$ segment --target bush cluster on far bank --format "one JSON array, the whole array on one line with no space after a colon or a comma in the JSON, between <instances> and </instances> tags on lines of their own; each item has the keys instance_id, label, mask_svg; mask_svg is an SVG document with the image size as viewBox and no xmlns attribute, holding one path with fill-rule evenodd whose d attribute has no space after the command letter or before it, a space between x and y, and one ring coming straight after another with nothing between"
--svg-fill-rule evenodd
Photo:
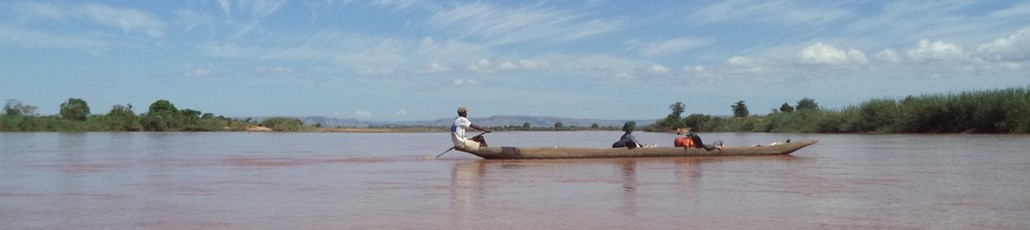
<instances>
[{"instance_id":1,"label":"bush cluster on far bank","mask_svg":"<svg viewBox=\"0 0 1030 230\"><path fill-rule=\"evenodd\" d=\"M177 109L174 104L166 100L159 100L150 105L147 112L137 115L133 110L132 105L114 105L106 115L90 114L90 108L84 100L76 98L71 98L66 102L61 104L60 113L56 115L40 116L35 113L36 107L31 105L26 105L17 100L8 100L4 108L4 113L0 118L0 131L68 131L72 132L93 131L244 131L250 127L260 125L276 131L306 131L314 128L304 126L300 119L275 117L266 119L259 123L251 120L238 120L190 109Z\"/></svg>"},{"instance_id":2,"label":"bush cluster on far bank","mask_svg":"<svg viewBox=\"0 0 1030 230\"><path fill-rule=\"evenodd\" d=\"M938 94L918 96L909 96L903 99L872 99L855 106L850 106L837 110L826 109L815 106L814 100L806 98L798 103L796 107L786 104L764 116L736 116L728 118L699 114L693 114L685 118L680 118L678 112L682 113L682 109L677 110L679 102L669 107L674 111L666 118L644 129L651 131L669 131L689 123L704 131L729 132L785 132L808 133L1016 133L1021 134L1030 133L1030 91L1026 88L1010 88L1006 89L964 92L955 94ZM742 101L732 106L737 114L742 106L746 110Z\"/></svg>"}]
</instances>

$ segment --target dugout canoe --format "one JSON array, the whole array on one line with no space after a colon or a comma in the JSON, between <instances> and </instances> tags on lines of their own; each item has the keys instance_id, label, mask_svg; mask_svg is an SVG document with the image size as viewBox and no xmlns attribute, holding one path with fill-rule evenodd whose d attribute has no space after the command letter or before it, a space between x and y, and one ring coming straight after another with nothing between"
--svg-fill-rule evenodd
<instances>
[{"instance_id":1,"label":"dugout canoe","mask_svg":"<svg viewBox=\"0 0 1030 230\"><path fill-rule=\"evenodd\" d=\"M754 156L787 155L805 147L815 144L817 140L806 140L774 145L739 147L725 147L720 150L707 151L703 149L693 148L687 149L679 147L655 147L628 149L624 148L590 148L568 147L482 147L477 150L471 150L458 148L457 150L472 154L485 159L565 159L588 158L633 158L656 157L684 157L707 156Z\"/></svg>"}]
</instances>

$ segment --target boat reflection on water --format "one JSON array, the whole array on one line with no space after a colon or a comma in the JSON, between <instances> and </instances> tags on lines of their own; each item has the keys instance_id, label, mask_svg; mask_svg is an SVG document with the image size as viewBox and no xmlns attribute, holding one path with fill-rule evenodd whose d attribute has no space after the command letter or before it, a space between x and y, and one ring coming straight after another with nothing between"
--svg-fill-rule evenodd
<instances>
[{"instance_id":1,"label":"boat reflection on water","mask_svg":"<svg viewBox=\"0 0 1030 230\"><path fill-rule=\"evenodd\" d=\"M551 216L551 221L569 222L576 224L596 224L600 227L621 226L631 228L628 224L645 217L656 208L674 207L679 205L696 206L702 189L702 162L718 164L726 159L693 157L689 158L638 158L559 160L474 160L455 164L451 176L453 229L481 229L485 227L496 228L498 223L505 223L511 219L521 219L521 215L537 216L558 213L566 216ZM541 218L537 224L544 226L555 226L543 223L549 219ZM602 221L589 220L598 218L607 219ZM609 225L597 224L610 221Z\"/></svg>"},{"instance_id":2,"label":"boat reflection on water","mask_svg":"<svg viewBox=\"0 0 1030 230\"><path fill-rule=\"evenodd\" d=\"M482 198L482 186L485 167L481 160L477 160L459 164L456 164L452 172L452 191L453 217L455 229L477 229L473 221L477 219L476 214L478 213L477 206L478 201Z\"/></svg>"}]
</instances>

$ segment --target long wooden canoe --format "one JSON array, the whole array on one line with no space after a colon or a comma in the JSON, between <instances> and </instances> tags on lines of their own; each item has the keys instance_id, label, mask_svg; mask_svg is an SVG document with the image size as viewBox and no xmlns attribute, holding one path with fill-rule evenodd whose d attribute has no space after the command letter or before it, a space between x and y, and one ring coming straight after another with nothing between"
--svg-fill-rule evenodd
<instances>
[{"instance_id":1,"label":"long wooden canoe","mask_svg":"<svg viewBox=\"0 0 1030 230\"><path fill-rule=\"evenodd\" d=\"M475 151L457 148L457 150L469 153L485 159L563 159L586 158L631 158L654 157L680 157L703 156L752 156L775 155L786 155L805 147L817 143L815 139L782 144L762 146L740 147L725 147L720 150L707 151L703 149L695 148L686 149L681 147L653 147L629 149L623 148L589 148L567 147L482 147Z\"/></svg>"}]
</instances>

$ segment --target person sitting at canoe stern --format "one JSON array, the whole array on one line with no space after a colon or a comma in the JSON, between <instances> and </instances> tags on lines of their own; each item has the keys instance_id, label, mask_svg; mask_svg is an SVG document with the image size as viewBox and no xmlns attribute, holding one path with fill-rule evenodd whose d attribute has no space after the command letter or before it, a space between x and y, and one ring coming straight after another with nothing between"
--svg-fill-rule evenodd
<instances>
[{"instance_id":1,"label":"person sitting at canoe stern","mask_svg":"<svg viewBox=\"0 0 1030 230\"><path fill-rule=\"evenodd\" d=\"M474 151L478 150L481 147L487 147L485 139L481 136L476 136L469 139L466 135L468 129L473 129L489 133L491 130L476 125L467 119L467 108L462 106L457 109L458 117L455 119L450 128L452 142L455 148L462 149L466 149Z\"/></svg>"},{"instance_id":2,"label":"person sitting at canoe stern","mask_svg":"<svg viewBox=\"0 0 1030 230\"><path fill-rule=\"evenodd\" d=\"M629 121L624 124L622 129L625 133L620 137L619 141L613 143L612 148L623 148L634 149L638 147L643 147L643 145L639 144L631 133L635 128L635 121Z\"/></svg>"},{"instance_id":3,"label":"person sitting at canoe stern","mask_svg":"<svg viewBox=\"0 0 1030 230\"><path fill-rule=\"evenodd\" d=\"M711 151L717 149L721 150L723 147L722 141L716 141L715 145L705 145L701 139L698 135L692 132L692 126L686 126L686 127L677 129L677 136L674 140L674 147L695 148L702 148L707 151Z\"/></svg>"}]
</instances>

